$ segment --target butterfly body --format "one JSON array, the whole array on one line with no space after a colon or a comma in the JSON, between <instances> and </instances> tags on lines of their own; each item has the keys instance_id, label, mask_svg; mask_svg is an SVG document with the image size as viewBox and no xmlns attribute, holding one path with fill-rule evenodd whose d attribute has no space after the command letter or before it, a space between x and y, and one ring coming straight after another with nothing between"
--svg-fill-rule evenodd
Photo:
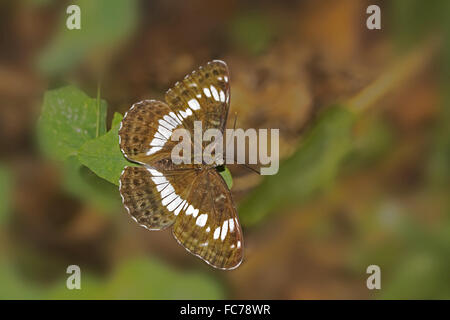
<instances>
[{"instance_id":1,"label":"butterfly body","mask_svg":"<svg viewBox=\"0 0 450 320\"><path fill-rule=\"evenodd\" d=\"M137 223L150 230L160 230L172 227L172 232L177 241L190 252L216 268L223 269L235 269L243 260L243 237L237 214L230 191L216 168L224 162L220 161L206 161L186 163L174 163L171 152L177 142L170 139L175 131L182 128L194 135L195 122L201 122L202 130L215 129L224 132L228 113L230 96L228 68L224 62L215 60L194 71L166 93L166 103L154 100L144 100L133 105L124 117L119 131L120 147L125 157L142 166L130 166L125 168L120 178L120 192L125 208Z\"/></svg>"}]
</instances>

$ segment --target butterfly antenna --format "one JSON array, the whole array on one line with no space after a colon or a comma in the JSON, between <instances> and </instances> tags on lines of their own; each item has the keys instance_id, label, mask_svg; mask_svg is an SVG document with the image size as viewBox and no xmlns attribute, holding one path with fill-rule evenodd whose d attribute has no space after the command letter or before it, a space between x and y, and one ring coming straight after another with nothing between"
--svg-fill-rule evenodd
<instances>
[{"instance_id":1,"label":"butterfly antenna","mask_svg":"<svg viewBox=\"0 0 450 320\"><path fill-rule=\"evenodd\" d=\"M253 172L258 174L259 175L261 174L260 171L254 168L253 168L246 164L239 164ZM234 137L234 133L236 128L237 118L237 112L235 112L234 122L233 129L233 135L231 137L231 141L233 141ZM232 160L234 163L234 159L230 159L226 158L228 160ZM230 141L227 142L227 148L230 142Z\"/></svg>"},{"instance_id":2,"label":"butterfly antenna","mask_svg":"<svg viewBox=\"0 0 450 320\"><path fill-rule=\"evenodd\" d=\"M253 172L259 174L257 175L261 175L260 171L244 163L245 164L236 164L242 166L248 169ZM227 160L231 160L233 159L228 159L227 157Z\"/></svg>"},{"instance_id":3,"label":"butterfly antenna","mask_svg":"<svg viewBox=\"0 0 450 320\"><path fill-rule=\"evenodd\" d=\"M225 150L225 159L226 157L226 151L228 148L230 142L233 141L234 137L234 133L236 128L237 118L237 112L235 112L235 116L234 120L233 131L231 138L230 136L230 141L227 141L227 144ZM231 160L234 161L234 159Z\"/></svg>"},{"instance_id":4,"label":"butterfly antenna","mask_svg":"<svg viewBox=\"0 0 450 320\"><path fill-rule=\"evenodd\" d=\"M242 166L252 171L253 172L259 174L257 175L261 175L260 171L254 168L253 168L250 166L246 164L241 164Z\"/></svg>"}]
</instances>

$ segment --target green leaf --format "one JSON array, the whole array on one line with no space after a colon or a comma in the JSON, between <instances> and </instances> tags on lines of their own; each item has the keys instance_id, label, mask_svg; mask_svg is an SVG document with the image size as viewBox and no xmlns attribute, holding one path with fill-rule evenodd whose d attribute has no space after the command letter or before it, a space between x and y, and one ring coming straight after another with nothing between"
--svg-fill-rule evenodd
<instances>
[{"instance_id":1,"label":"green leaf","mask_svg":"<svg viewBox=\"0 0 450 320\"><path fill-rule=\"evenodd\" d=\"M118 132L122 118L122 115L115 113L111 130L103 136L86 142L80 149L78 157L81 163L90 169L100 177L118 186L120 176L125 166L131 166L135 165L125 159L120 149Z\"/></svg>"},{"instance_id":2,"label":"green leaf","mask_svg":"<svg viewBox=\"0 0 450 320\"><path fill-rule=\"evenodd\" d=\"M173 269L168 265L157 260L140 257L125 261L118 266L109 279L100 279L89 276L81 281L82 289L69 291L65 286L64 281L49 294L49 299L224 299L223 289L215 279L200 272L181 272Z\"/></svg>"},{"instance_id":3,"label":"green leaf","mask_svg":"<svg viewBox=\"0 0 450 320\"><path fill-rule=\"evenodd\" d=\"M76 156L72 156L67 159L64 164L63 179L63 187L66 192L89 203L97 208L102 212L117 212L121 205L121 201L117 187L102 179L86 167L81 164Z\"/></svg>"},{"instance_id":4,"label":"green leaf","mask_svg":"<svg viewBox=\"0 0 450 320\"><path fill-rule=\"evenodd\" d=\"M232 176L230 170L226 167L225 166L223 170L219 170L219 173L225 181L229 189L231 190L233 183Z\"/></svg>"},{"instance_id":5,"label":"green leaf","mask_svg":"<svg viewBox=\"0 0 450 320\"><path fill-rule=\"evenodd\" d=\"M314 127L307 135L296 152L280 166L279 172L272 176L266 176L262 183L240 204L239 213L242 223L247 226L256 224L275 210L280 210L294 204L298 204L307 200L316 192L332 183L337 174L344 159L351 152L352 142L351 130L356 116L347 109L338 106L328 108L321 116Z\"/></svg>"},{"instance_id":6,"label":"green leaf","mask_svg":"<svg viewBox=\"0 0 450 320\"><path fill-rule=\"evenodd\" d=\"M10 210L11 193L12 185L11 187L12 182L11 175L7 167L0 165L0 224L3 224L8 218Z\"/></svg>"},{"instance_id":7,"label":"green leaf","mask_svg":"<svg viewBox=\"0 0 450 320\"><path fill-rule=\"evenodd\" d=\"M66 26L66 19L70 16L64 12L59 23L59 30L47 48L45 48L38 60L38 66L40 70L47 74L53 75L66 71L89 56L104 60L110 55L113 50L117 46L130 36L136 25L137 17L137 4L136 0L79 0L75 3L80 7L81 13L81 30L69 30Z\"/></svg>"},{"instance_id":8,"label":"green leaf","mask_svg":"<svg viewBox=\"0 0 450 320\"><path fill-rule=\"evenodd\" d=\"M99 117L100 128L98 133L103 134L106 132L106 101L101 101L99 114L97 111L97 100L89 97L78 89L72 86L68 86L59 89L51 90L46 92L44 98L44 103L38 125L38 141L43 152L48 156L57 160L63 160L72 155L76 155L79 148L87 141L96 137L97 127L97 117Z\"/></svg>"}]
</instances>

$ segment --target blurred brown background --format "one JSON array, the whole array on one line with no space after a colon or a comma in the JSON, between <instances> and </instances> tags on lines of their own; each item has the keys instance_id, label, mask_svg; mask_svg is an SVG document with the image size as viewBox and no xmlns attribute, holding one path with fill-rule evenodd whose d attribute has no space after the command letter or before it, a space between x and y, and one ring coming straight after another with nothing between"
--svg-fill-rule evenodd
<instances>
[{"instance_id":1,"label":"blurred brown background","mask_svg":"<svg viewBox=\"0 0 450 320\"><path fill-rule=\"evenodd\" d=\"M450 71L449 1L417 1L313 0L263 1L89 0L69 1L35 0L19 1L5 0L0 5L0 298L126 298L149 299L197 298L266 299L335 299L450 298L450 210L449 201L450 153L450 102L448 94ZM108 125L115 111L124 114L134 102L150 98L163 100L164 92L193 69L212 59L226 60L231 72L231 115L237 112L237 128L280 128L280 155L283 160L279 177L262 178L245 169L231 167L234 184L232 190L244 226L245 260L237 270L226 272L214 270L179 246L168 231L150 232L136 225L121 206L116 187L82 167L82 174L97 186L90 192L82 192L64 163L45 157L37 142L36 123L40 115L45 91L72 83L93 98L100 83L102 99L108 102ZM333 119L320 116L336 104L356 112L350 144L343 150L337 136L308 135L318 127L333 127ZM330 163L306 162L309 148L303 148L305 140L329 149ZM67 5L74 3L81 7L82 32L66 30ZM82 271L82 290L66 290L67 265L78 264ZM366 29L366 9L372 3L381 7L382 30ZM366 268L372 264L381 266L382 290L368 290ZM287 205L274 191L293 184L289 179L297 179ZM367 88L375 88L375 99L364 100L359 111L358 98L367 97ZM263 214L254 208L256 202L269 209ZM317 175L304 177L317 168ZM340 161L331 162L337 152Z\"/></svg>"}]
</instances>

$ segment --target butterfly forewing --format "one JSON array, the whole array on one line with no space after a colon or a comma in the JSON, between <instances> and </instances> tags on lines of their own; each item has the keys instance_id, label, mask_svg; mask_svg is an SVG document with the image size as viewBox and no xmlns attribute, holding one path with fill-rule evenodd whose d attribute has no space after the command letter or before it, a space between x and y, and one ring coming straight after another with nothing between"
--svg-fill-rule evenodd
<instances>
[{"instance_id":1,"label":"butterfly forewing","mask_svg":"<svg viewBox=\"0 0 450 320\"><path fill-rule=\"evenodd\" d=\"M175 86L167 91L165 99L168 104L183 120L185 128L193 132L193 125L194 121L202 121L202 127L203 131L211 128L215 128L223 131L225 127L229 106L230 95L229 82L229 75L227 66L223 61L215 60L194 71L185 77L185 79L175 84Z\"/></svg>"},{"instance_id":2,"label":"butterfly forewing","mask_svg":"<svg viewBox=\"0 0 450 320\"><path fill-rule=\"evenodd\" d=\"M170 158L172 149L177 142L170 139L175 130L182 127L182 120L170 109L168 105L162 102L154 100L144 100L133 105L125 115L119 130L120 147L125 157L132 161L153 166L158 160Z\"/></svg>"},{"instance_id":3,"label":"butterfly forewing","mask_svg":"<svg viewBox=\"0 0 450 320\"><path fill-rule=\"evenodd\" d=\"M209 264L217 268L224 269L232 269L237 267L241 263L243 256L243 241L242 232L234 205L231 196L231 194L222 178L215 169L209 169L200 174L193 183L192 191L186 200L190 205L186 210L181 212L177 218L173 227L173 233L178 242L184 246L187 250L203 259Z\"/></svg>"}]
</instances>

